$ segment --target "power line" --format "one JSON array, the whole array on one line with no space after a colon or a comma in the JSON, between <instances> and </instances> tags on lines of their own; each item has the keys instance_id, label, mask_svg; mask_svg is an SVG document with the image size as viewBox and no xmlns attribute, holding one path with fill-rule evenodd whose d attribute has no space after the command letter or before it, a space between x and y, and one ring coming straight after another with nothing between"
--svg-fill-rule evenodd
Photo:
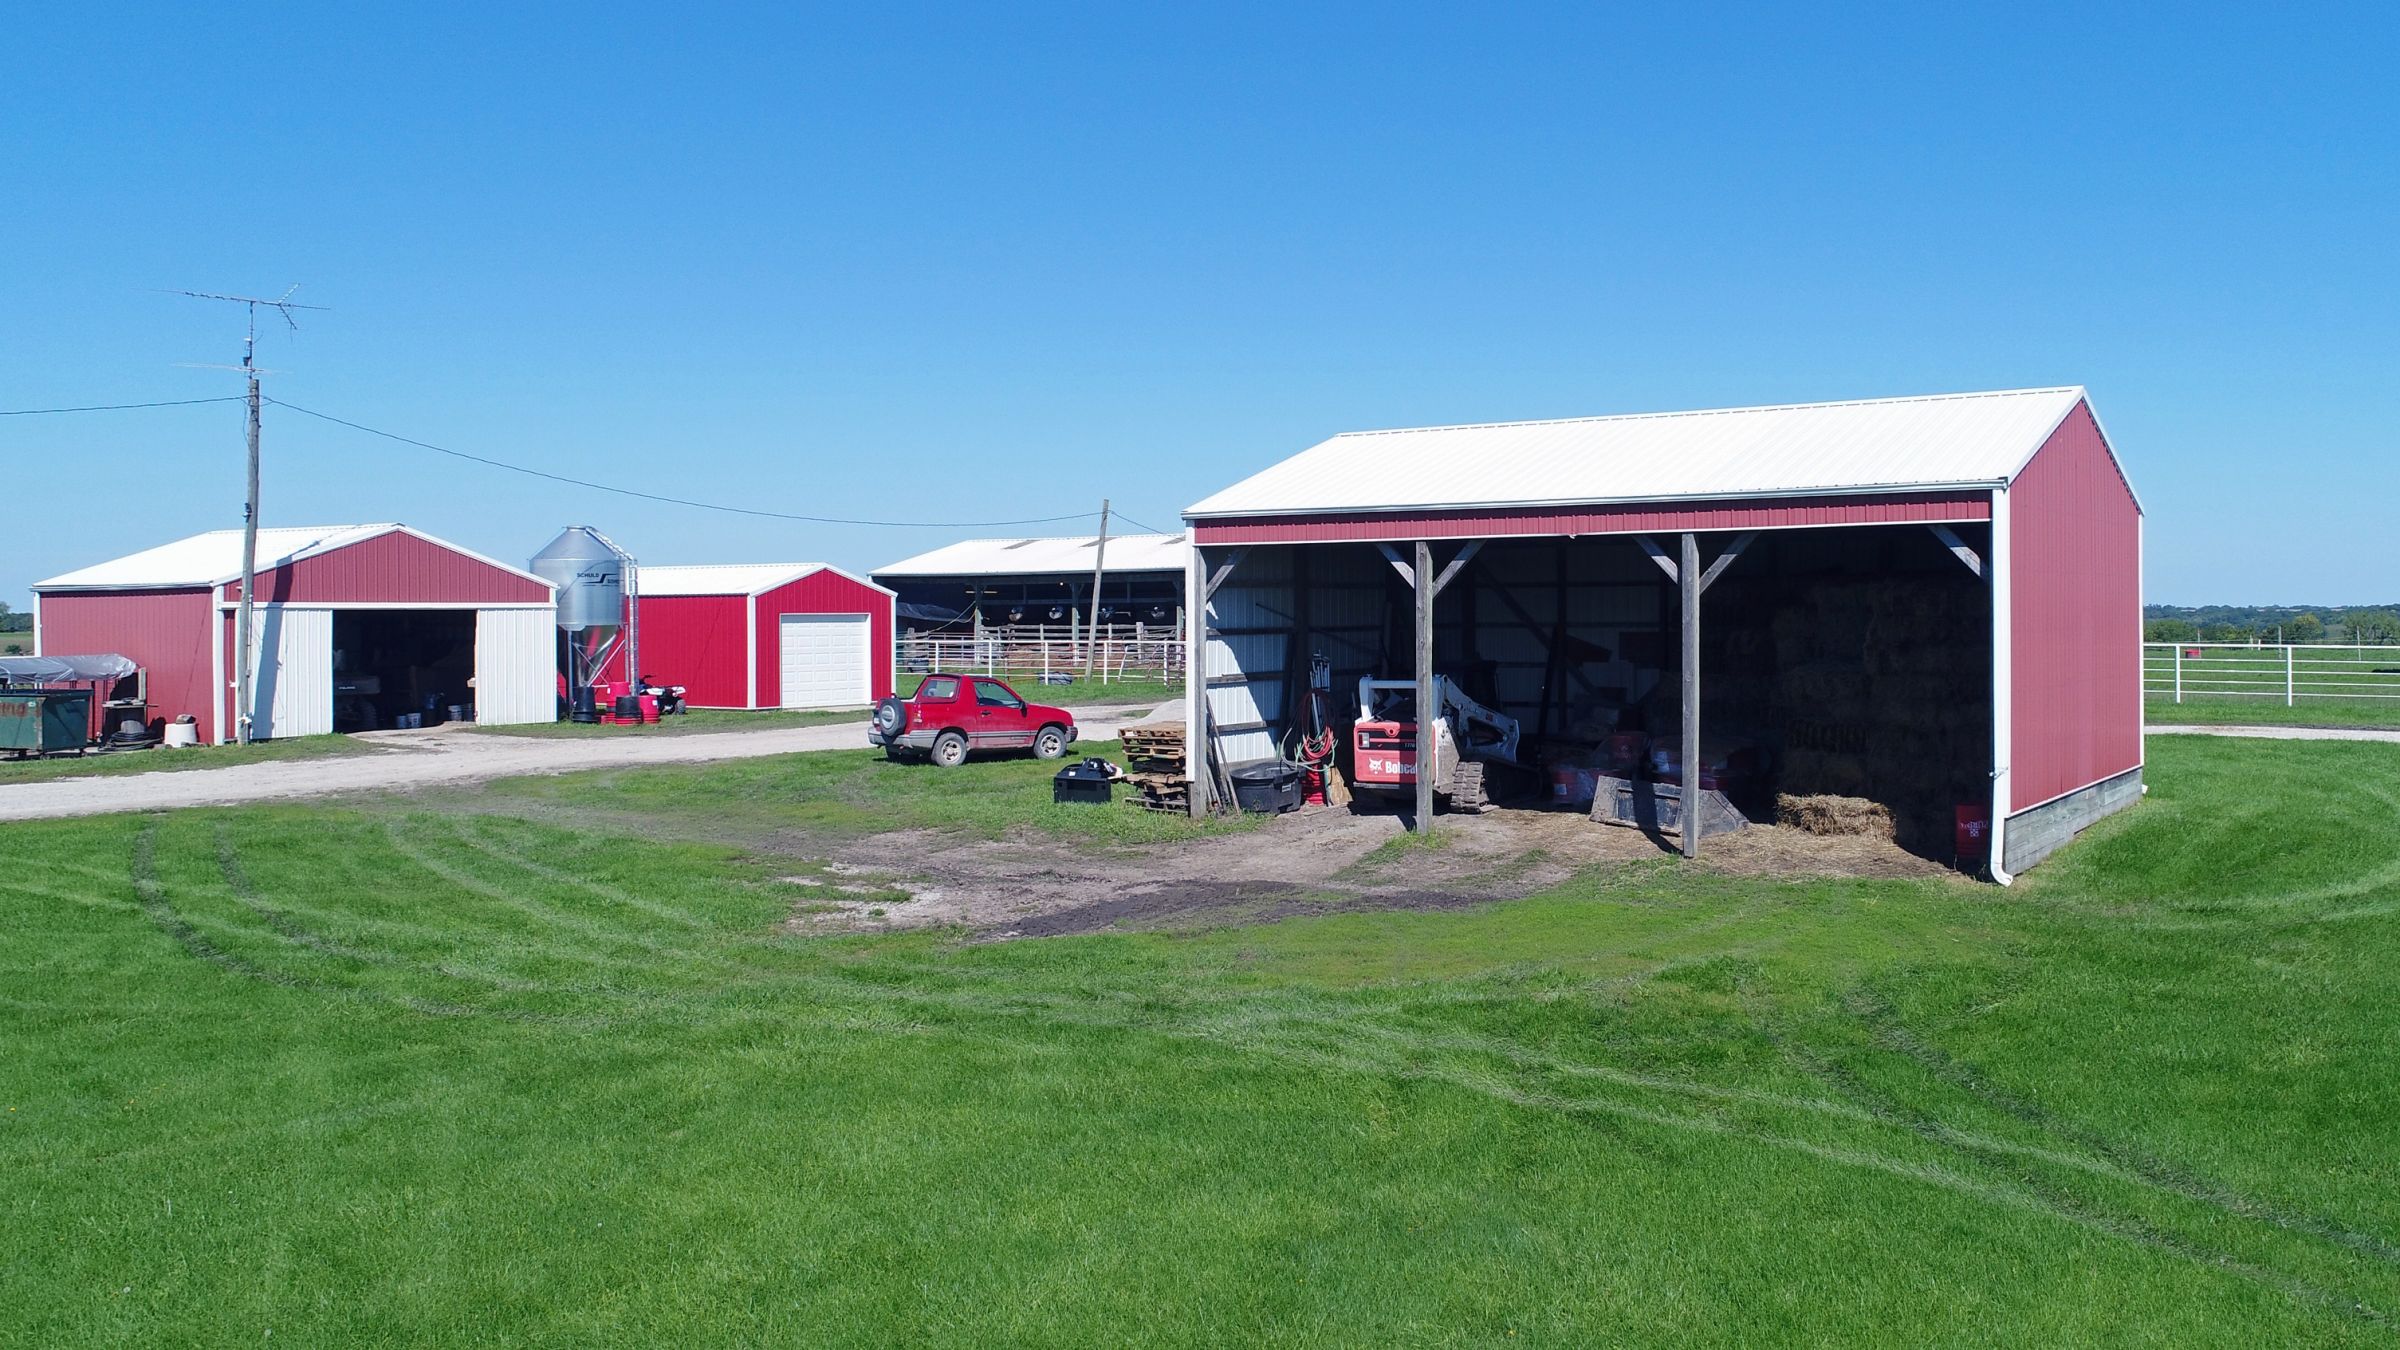
<instances>
[{"instance_id":1,"label":"power line","mask_svg":"<svg viewBox=\"0 0 2400 1350\"><path fill-rule=\"evenodd\" d=\"M246 401L246 394L200 398L123 404L0 410L0 416L20 416L145 409L196 405L233 401Z\"/></svg>"},{"instance_id":2,"label":"power line","mask_svg":"<svg viewBox=\"0 0 2400 1350\"><path fill-rule=\"evenodd\" d=\"M1118 519L1126 523L1137 527L1146 533L1155 534L1163 534L1176 533L1172 531L1164 531L1135 519L1118 510L1114 513Z\"/></svg>"},{"instance_id":3,"label":"power line","mask_svg":"<svg viewBox=\"0 0 2400 1350\"><path fill-rule=\"evenodd\" d=\"M538 478L612 494L704 510L806 523L917 528L970 528L1057 523L1091 518L1095 513L1079 513L1037 518L973 521L903 521L806 515L680 498L576 478L452 449L305 408L280 399L268 398L276 406L377 437L455 458Z\"/></svg>"}]
</instances>

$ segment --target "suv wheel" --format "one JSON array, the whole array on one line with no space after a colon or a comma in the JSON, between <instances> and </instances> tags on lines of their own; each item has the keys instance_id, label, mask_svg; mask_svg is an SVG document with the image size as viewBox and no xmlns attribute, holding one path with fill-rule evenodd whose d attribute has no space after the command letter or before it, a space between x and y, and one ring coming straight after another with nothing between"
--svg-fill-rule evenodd
<instances>
[{"instance_id":1,"label":"suv wheel","mask_svg":"<svg viewBox=\"0 0 2400 1350\"><path fill-rule=\"evenodd\" d=\"M968 743L964 735L956 731L944 731L935 741L931 749L930 758L934 764L947 768L957 767L966 761L968 750Z\"/></svg>"},{"instance_id":2,"label":"suv wheel","mask_svg":"<svg viewBox=\"0 0 2400 1350\"><path fill-rule=\"evenodd\" d=\"M1067 739L1063 729L1054 725L1044 727L1038 732L1033 744L1033 750L1036 757L1042 760L1055 760L1063 757L1067 749Z\"/></svg>"},{"instance_id":3,"label":"suv wheel","mask_svg":"<svg viewBox=\"0 0 2400 1350\"><path fill-rule=\"evenodd\" d=\"M879 702L873 713L872 726L887 739L899 736L906 726L907 714L904 702L895 696L887 696Z\"/></svg>"}]
</instances>

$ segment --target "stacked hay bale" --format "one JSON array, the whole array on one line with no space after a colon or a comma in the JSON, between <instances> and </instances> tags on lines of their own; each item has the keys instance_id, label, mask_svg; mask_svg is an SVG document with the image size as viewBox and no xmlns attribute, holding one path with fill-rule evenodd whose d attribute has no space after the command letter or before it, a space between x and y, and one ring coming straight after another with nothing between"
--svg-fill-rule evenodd
<instances>
[{"instance_id":1,"label":"stacked hay bale","mask_svg":"<svg viewBox=\"0 0 2400 1350\"><path fill-rule=\"evenodd\" d=\"M1892 837L1911 851L1947 857L1956 807L1988 793L1990 646L1985 591L1964 576L1864 580L1810 587L1808 603L1779 615L1774 627L1780 676L1775 707L1787 734L1779 786L1785 794L1861 797L1889 809Z\"/></svg>"}]
</instances>

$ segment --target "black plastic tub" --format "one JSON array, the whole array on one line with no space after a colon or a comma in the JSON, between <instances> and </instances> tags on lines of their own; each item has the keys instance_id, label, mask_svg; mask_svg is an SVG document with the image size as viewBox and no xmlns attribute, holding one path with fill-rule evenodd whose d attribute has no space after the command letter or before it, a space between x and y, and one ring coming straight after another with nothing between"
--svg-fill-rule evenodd
<instances>
[{"instance_id":1,"label":"black plastic tub","mask_svg":"<svg viewBox=\"0 0 2400 1350\"><path fill-rule=\"evenodd\" d=\"M1231 771L1236 802L1244 812L1268 814L1288 813L1299 809L1303 800L1302 769L1297 765L1286 762L1271 762L1240 767Z\"/></svg>"},{"instance_id":2,"label":"black plastic tub","mask_svg":"<svg viewBox=\"0 0 2400 1350\"><path fill-rule=\"evenodd\" d=\"M1104 766L1083 762L1063 768L1054 777L1054 803L1107 804L1113 799L1113 780Z\"/></svg>"}]
</instances>

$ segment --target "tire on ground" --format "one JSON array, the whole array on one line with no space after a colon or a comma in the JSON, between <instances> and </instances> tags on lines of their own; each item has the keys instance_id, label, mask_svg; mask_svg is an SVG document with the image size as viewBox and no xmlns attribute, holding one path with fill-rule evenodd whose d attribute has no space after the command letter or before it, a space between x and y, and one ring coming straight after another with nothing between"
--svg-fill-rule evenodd
<instances>
[{"instance_id":1,"label":"tire on ground","mask_svg":"<svg viewBox=\"0 0 2400 1350\"><path fill-rule=\"evenodd\" d=\"M967 757L968 745L966 736L954 730L942 732L936 739L929 754L932 762L943 767L956 767L964 763Z\"/></svg>"}]
</instances>

